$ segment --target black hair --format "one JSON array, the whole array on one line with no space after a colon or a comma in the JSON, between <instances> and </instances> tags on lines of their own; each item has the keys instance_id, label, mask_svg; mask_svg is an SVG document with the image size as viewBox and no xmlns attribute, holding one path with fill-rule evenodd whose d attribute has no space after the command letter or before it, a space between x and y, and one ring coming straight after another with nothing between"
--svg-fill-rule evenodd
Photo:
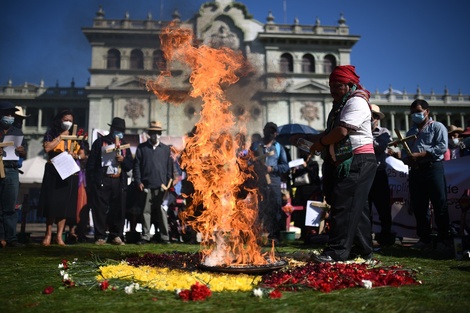
<instances>
[{"instance_id":1,"label":"black hair","mask_svg":"<svg viewBox=\"0 0 470 313\"><path fill-rule=\"evenodd\" d=\"M73 113L68 109L66 109L61 111L53 118L51 126L51 129L61 132L62 132L62 129L61 124L63 116L68 115L72 115L73 117Z\"/></svg>"},{"instance_id":2,"label":"black hair","mask_svg":"<svg viewBox=\"0 0 470 313\"><path fill-rule=\"evenodd\" d=\"M416 108L419 104L421 107L421 108L425 110L429 108L429 106L428 102L422 99L417 99L410 105L410 109Z\"/></svg>"}]
</instances>

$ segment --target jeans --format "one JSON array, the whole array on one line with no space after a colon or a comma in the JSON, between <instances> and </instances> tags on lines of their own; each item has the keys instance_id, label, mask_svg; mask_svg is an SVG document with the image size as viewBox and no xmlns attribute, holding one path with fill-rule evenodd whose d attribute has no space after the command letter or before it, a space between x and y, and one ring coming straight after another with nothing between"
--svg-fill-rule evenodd
<instances>
[{"instance_id":1,"label":"jeans","mask_svg":"<svg viewBox=\"0 0 470 313\"><path fill-rule=\"evenodd\" d=\"M431 202L433 209L435 222L438 230L438 235L441 240L450 239L449 228L449 217L447 203L446 181L444 173L444 168L442 162L429 162L431 163L421 164L416 168L411 168L409 175L409 187L411 204L416 220L417 234L421 241L428 243L431 241L431 217L429 213L429 201Z\"/></svg>"},{"instance_id":2,"label":"jeans","mask_svg":"<svg viewBox=\"0 0 470 313\"><path fill-rule=\"evenodd\" d=\"M8 242L17 241L16 230L17 222L18 220L15 208L19 190L19 174L17 169L13 168L5 168L5 178L0 178L0 240L5 240Z\"/></svg>"}]
</instances>

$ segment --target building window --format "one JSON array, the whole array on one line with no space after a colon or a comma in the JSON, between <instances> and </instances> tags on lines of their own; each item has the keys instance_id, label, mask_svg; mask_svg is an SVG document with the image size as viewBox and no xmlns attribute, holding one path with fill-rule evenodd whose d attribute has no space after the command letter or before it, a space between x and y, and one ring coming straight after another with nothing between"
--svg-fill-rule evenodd
<instances>
[{"instance_id":1,"label":"building window","mask_svg":"<svg viewBox=\"0 0 470 313\"><path fill-rule=\"evenodd\" d=\"M108 51L107 58L107 69L120 69L120 61L121 57L120 52L116 49L111 49Z\"/></svg>"},{"instance_id":2,"label":"building window","mask_svg":"<svg viewBox=\"0 0 470 313\"><path fill-rule=\"evenodd\" d=\"M133 49L130 55L130 68L133 69L143 69L143 54L141 50L135 49L134 51Z\"/></svg>"},{"instance_id":3,"label":"building window","mask_svg":"<svg viewBox=\"0 0 470 313\"><path fill-rule=\"evenodd\" d=\"M292 73L293 71L293 59L292 55L288 53L285 53L281 55L280 62L280 72L283 73Z\"/></svg>"},{"instance_id":4,"label":"building window","mask_svg":"<svg viewBox=\"0 0 470 313\"><path fill-rule=\"evenodd\" d=\"M307 54L302 57L302 73L314 73L315 71L315 61L313 56L309 54Z\"/></svg>"},{"instance_id":5,"label":"building window","mask_svg":"<svg viewBox=\"0 0 470 313\"><path fill-rule=\"evenodd\" d=\"M155 50L153 53L153 67L151 67L155 70L166 70L166 62L164 58L163 52L160 50Z\"/></svg>"},{"instance_id":6,"label":"building window","mask_svg":"<svg viewBox=\"0 0 470 313\"><path fill-rule=\"evenodd\" d=\"M37 108L28 107L25 112L25 113L30 115L30 117L25 119L24 120L24 125L28 127L37 127L38 123L38 117L39 109Z\"/></svg>"},{"instance_id":7,"label":"building window","mask_svg":"<svg viewBox=\"0 0 470 313\"><path fill-rule=\"evenodd\" d=\"M324 74L331 74L331 73L336 66L336 58L332 55L327 55L324 57L323 64L323 68Z\"/></svg>"}]
</instances>

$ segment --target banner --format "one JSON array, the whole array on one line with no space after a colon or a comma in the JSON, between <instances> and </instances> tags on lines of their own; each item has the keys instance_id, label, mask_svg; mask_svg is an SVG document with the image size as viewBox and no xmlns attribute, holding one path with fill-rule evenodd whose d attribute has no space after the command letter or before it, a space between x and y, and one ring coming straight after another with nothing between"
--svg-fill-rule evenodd
<instances>
[{"instance_id":1,"label":"banner","mask_svg":"<svg viewBox=\"0 0 470 313\"><path fill-rule=\"evenodd\" d=\"M416 231L416 222L410 204L409 195L408 172L408 168L401 160L391 157L386 158L387 168L387 172L391 194L392 226L392 232L396 233L398 237L404 237L417 238ZM446 180L447 198L450 222L455 225L460 225L462 216L462 209L459 200L463 197L468 197L468 191L470 188L470 157L465 157L447 161L443 161ZM376 233L380 232L380 221L376 209L373 207L373 232ZM470 225L470 213L466 220L467 225Z\"/></svg>"}]
</instances>

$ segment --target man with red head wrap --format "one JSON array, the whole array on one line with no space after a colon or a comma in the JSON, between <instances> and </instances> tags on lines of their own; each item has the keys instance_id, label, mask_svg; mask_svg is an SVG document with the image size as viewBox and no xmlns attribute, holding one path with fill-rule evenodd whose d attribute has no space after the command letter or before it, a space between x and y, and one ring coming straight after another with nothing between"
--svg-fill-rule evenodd
<instances>
[{"instance_id":1,"label":"man with red head wrap","mask_svg":"<svg viewBox=\"0 0 470 313\"><path fill-rule=\"evenodd\" d=\"M371 226L368 202L368 194L374 179L377 165L373 147L373 138L371 128L371 111L369 103L370 93L361 86L353 65L336 66L331 74L329 84L331 94L333 98L333 106L328 117L326 130L320 134L312 138L314 142L311 148L311 152L321 152L324 160L323 171L323 189L327 203L331 205L330 220L331 218L328 247L319 255L312 255L312 260L318 262L326 262L343 261L350 258L351 248L355 248L358 255L367 259L372 257L372 249Z\"/></svg>"}]
</instances>

